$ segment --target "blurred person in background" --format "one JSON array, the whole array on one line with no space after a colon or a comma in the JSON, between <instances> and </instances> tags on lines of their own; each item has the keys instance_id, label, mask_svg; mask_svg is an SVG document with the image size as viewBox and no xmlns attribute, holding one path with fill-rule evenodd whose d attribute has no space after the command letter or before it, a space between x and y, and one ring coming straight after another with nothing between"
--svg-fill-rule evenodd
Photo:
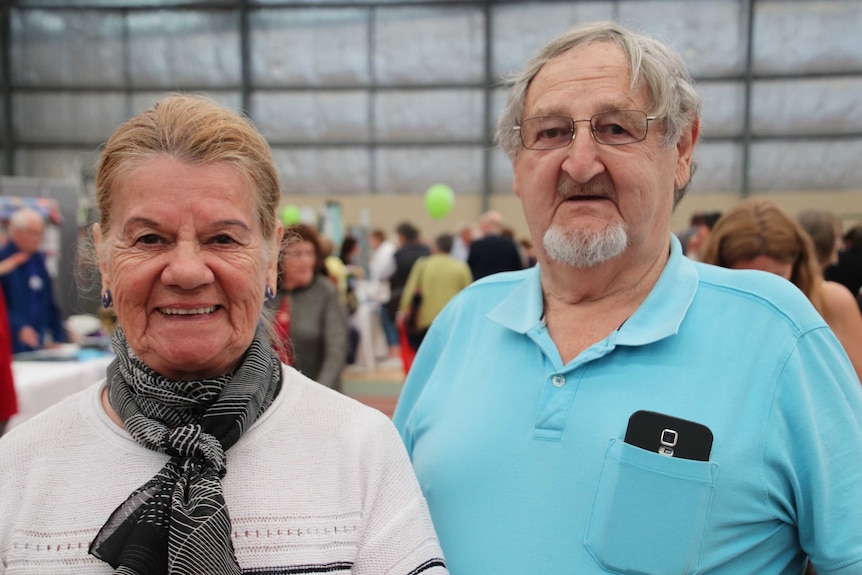
<instances>
[{"instance_id":1,"label":"blurred person in background","mask_svg":"<svg viewBox=\"0 0 862 575\"><path fill-rule=\"evenodd\" d=\"M413 297L417 292L421 294L421 300L415 320L417 331L415 337L407 337L412 349L417 350L429 326L450 300L473 281L470 270L466 263L450 255L453 243L453 235L444 233L435 238L433 253L417 260L410 273L402 295L399 310L399 319L403 322L410 310Z\"/></svg>"},{"instance_id":2,"label":"blurred person in background","mask_svg":"<svg viewBox=\"0 0 862 575\"><path fill-rule=\"evenodd\" d=\"M349 313L352 314L357 310L359 304L356 289L357 281L364 277L364 271L359 263L359 259L361 252L361 246L357 238L351 235L347 235L343 239L339 253L339 258L343 265L340 272L344 275L338 279L339 286L343 285L344 293L344 302Z\"/></svg>"},{"instance_id":3,"label":"blurred person in background","mask_svg":"<svg viewBox=\"0 0 862 575\"><path fill-rule=\"evenodd\" d=\"M278 360L263 315L263 301L273 296L283 231L276 212L281 196L279 179L269 146L249 121L215 103L199 97L172 95L119 127L104 146L95 177L99 221L93 228L95 254L101 274L102 305L116 309L118 322L112 341L117 357L108 368L106 379L62 401L7 433L0 441L0 572L36 575L89 575L119 573L126 575L259 575L279 573L418 573L440 575L447 573L422 494L395 429L383 414L320 385Z\"/></svg>"},{"instance_id":4,"label":"blurred person in background","mask_svg":"<svg viewBox=\"0 0 862 575\"><path fill-rule=\"evenodd\" d=\"M524 259L524 268L534 267L538 262L532 241L529 238L525 237L519 240L519 244L522 252L522 256Z\"/></svg>"},{"instance_id":5,"label":"blurred person in background","mask_svg":"<svg viewBox=\"0 0 862 575\"><path fill-rule=\"evenodd\" d=\"M339 255L335 253L335 245L333 240L324 234L318 234L318 240L320 248L320 257L319 268L324 270L327 277L336 287L343 304L345 302L346 286L346 270L344 264Z\"/></svg>"},{"instance_id":6,"label":"blurred person in background","mask_svg":"<svg viewBox=\"0 0 862 575\"><path fill-rule=\"evenodd\" d=\"M456 233L453 240L453 246L450 255L459 260L466 262L469 255L469 250L473 237L472 225L462 222L456 228Z\"/></svg>"},{"instance_id":7,"label":"blurred person in background","mask_svg":"<svg viewBox=\"0 0 862 575\"><path fill-rule=\"evenodd\" d=\"M846 288L833 282L824 282L822 271L824 261L828 263L833 258L836 247L835 219L829 214L809 214L806 219L814 232L820 237L821 249L819 253L804 226L772 201L760 199L749 199L728 209L715 225L702 252L703 262L733 269L750 269L770 272L790 281L804 293L835 334L850 358L858 377L862 377L862 316L852 296Z\"/></svg>"},{"instance_id":8,"label":"blurred person in background","mask_svg":"<svg viewBox=\"0 0 862 575\"><path fill-rule=\"evenodd\" d=\"M2 437L9 419L18 412L17 398L15 390L12 368L12 341L5 301L0 287L0 435ZM19 252L0 262L0 275L7 273L28 259L24 252Z\"/></svg>"},{"instance_id":9,"label":"blurred person in background","mask_svg":"<svg viewBox=\"0 0 862 575\"><path fill-rule=\"evenodd\" d=\"M862 225L857 225L850 228L843 236L843 245L839 252L837 262L826 267L824 274L826 280L837 282L847 287L857 299L858 304L862 310Z\"/></svg>"},{"instance_id":10,"label":"blurred person in background","mask_svg":"<svg viewBox=\"0 0 862 575\"><path fill-rule=\"evenodd\" d=\"M390 316L397 319L404 287L415 263L420 258L430 255L430 248L420 240L419 230L410 222L404 221L395 228L398 238L398 246L393 257L395 262L395 269L390 279L390 300L386 303ZM406 373L412 361L414 352L407 340L403 325L399 325L399 346L403 367Z\"/></svg>"},{"instance_id":11,"label":"blurred person in background","mask_svg":"<svg viewBox=\"0 0 862 575\"><path fill-rule=\"evenodd\" d=\"M477 280L492 274L505 271L513 271L523 269L522 257L517 245L513 239L511 233L504 233L505 228L502 216L499 212L493 210L485 212L480 218L479 223L481 237L471 240L467 261L474 279Z\"/></svg>"},{"instance_id":12,"label":"blurred person in background","mask_svg":"<svg viewBox=\"0 0 862 575\"><path fill-rule=\"evenodd\" d=\"M369 277L374 301L378 304L380 321L387 345L390 358L398 358L400 354L400 345L397 326L394 317L390 315L389 310L386 304L390 298L390 279L395 270L395 262L394 255L397 248L394 243L388 240L384 230L377 228L370 233L369 241L372 252L369 262Z\"/></svg>"},{"instance_id":13,"label":"blurred person in background","mask_svg":"<svg viewBox=\"0 0 862 575\"><path fill-rule=\"evenodd\" d=\"M308 377L330 388L341 391L341 374L348 359L348 330L345 310L340 301L335 285L323 274L319 273L318 261L321 256L319 234L307 224L297 224L286 228L284 238L284 247L281 258L279 291L270 307L275 310L275 326L282 344L279 354L283 362L294 367Z\"/></svg>"},{"instance_id":14,"label":"blurred person in background","mask_svg":"<svg viewBox=\"0 0 862 575\"><path fill-rule=\"evenodd\" d=\"M705 212L694 214L691 219L691 225L686 234L680 235L680 240L683 247L683 254L696 261L700 261L701 257L701 252L713 227L721 216L721 212Z\"/></svg>"},{"instance_id":15,"label":"blurred person in background","mask_svg":"<svg viewBox=\"0 0 862 575\"><path fill-rule=\"evenodd\" d=\"M8 318L4 300L0 293L0 437L4 432L9 419L18 412L17 396L15 391L12 367L12 347L9 329Z\"/></svg>"},{"instance_id":16,"label":"blurred person in background","mask_svg":"<svg viewBox=\"0 0 862 575\"><path fill-rule=\"evenodd\" d=\"M830 265L837 264L839 249L842 244L840 217L829 211L810 209L797 214L797 219L812 240L818 260L823 292L823 304L822 315L844 347L854 366L858 377L862 380L862 312L859 308L857 297L842 284L824 279L823 272Z\"/></svg>"},{"instance_id":17,"label":"blurred person in background","mask_svg":"<svg viewBox=\"0 0 862 575\"><path fill-rule=\"evenodd\" d=\"M342 303L347 313L348 319L348 345L347 364L355 364L360 337L360 330L352 323L360 304L358 290L358 283L364 276L364 271L359 262L362 249L356 236L346 235L342 241L338 257L343 265L338 271L343 275L337 279Z\"/></svg>"},{"instance_id":18,"label":"blurred person in background","mask_svg":"<svg viewBox=\"0 0 862 575\"><path fill-rule=\"evenodd\" d=\"M13 353L35 350L69 341L61 314L55 300L52 280L47 268L45 256L39 249L44 235L45 223L41 214L32 208L24 207L15 211L10 218L8 226L9 241L0 251L0 260L5 260L20 253L25 261L15 260L18 264L0 277L0 284L5 298L11 332Z\"/></svg>"}]
</instances>

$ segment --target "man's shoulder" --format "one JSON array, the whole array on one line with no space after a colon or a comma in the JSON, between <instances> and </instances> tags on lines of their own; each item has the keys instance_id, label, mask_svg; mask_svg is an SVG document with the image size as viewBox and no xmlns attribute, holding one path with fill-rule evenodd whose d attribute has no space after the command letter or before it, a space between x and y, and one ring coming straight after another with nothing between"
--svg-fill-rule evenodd
<instances>
[{"instance_id":1,"label":"man's shoulder","mask_svg":"<svg viewBox=\"0 0 862 575\"><path fill-rule=\"evenodd\" d=\"M775 274L757 270L733 270L703 263L696 263L700 283L699 296L709 299L709 305L720 306L748 306L752 309L762 309L781 319L798 327L808 327L825 323L806 296L791 282Z\"/></svg>"},{"instance_id":2,"label":"man's shoulder","mask_svg":"<svg viewBox=\"0 0 862 575\"><path fill-rule=\"evenodd\" d=\"M517 289L530 280L537 270L532 268L508 272L502 272L486 276L474 281L462 290L456 297L460 306L472 310L482 309L487 310L495 306Z\"/></svg>"}]
</instances>

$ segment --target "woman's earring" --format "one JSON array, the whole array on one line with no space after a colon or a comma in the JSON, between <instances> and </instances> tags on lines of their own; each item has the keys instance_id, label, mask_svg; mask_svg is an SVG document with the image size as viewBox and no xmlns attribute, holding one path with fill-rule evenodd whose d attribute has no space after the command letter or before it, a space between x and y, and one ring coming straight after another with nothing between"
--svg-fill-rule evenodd
<instances>
[{"instance_id":1,"label":"woman's earring","mask_svg":"<svg viewBox=\"0 0 862 575\"><path fill-rule=\"evenodd\" d=\"M269 285L270 284L266 284L265 289L265 296L268 301L274 301L275 297L275 295L272 289Z\"/></svg>"},{"instance_id":2,"label":"woman's earring","mask_svg":"<svg viewBox=\"0 0 862 575\"><path fill-rule=\"evenodd\" d=\"M113 303L111 291L110 289L106 289L104 293L102 294L101 299L102 307L106 309L112 307Z\"/></svg>"}]
</instances>

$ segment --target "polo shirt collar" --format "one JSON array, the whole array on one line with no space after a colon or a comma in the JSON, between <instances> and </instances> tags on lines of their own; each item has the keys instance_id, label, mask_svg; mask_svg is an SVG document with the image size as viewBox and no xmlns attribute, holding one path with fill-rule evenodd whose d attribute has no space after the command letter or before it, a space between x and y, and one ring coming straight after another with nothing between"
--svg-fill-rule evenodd
<instances>
[{"instance_id":1,"label":"polo shirt collar","mask_svg":"<svg viewBox=\"0 0 862 575\"><path fill-rule=\"evenodd\" d=\"M630 318L619 328L615 345L642 345L658 341L677 333L686 313L694 298L698 284L698 275L695 264L682 255L681 245L674 234L670 234L670 255L664 270L649 295ZM529 270L525 280L521 283L487 315L488 319L516 332L525 333L541 324L543 312L543 298L539 265Z\"/></svg>"}]
</instances>

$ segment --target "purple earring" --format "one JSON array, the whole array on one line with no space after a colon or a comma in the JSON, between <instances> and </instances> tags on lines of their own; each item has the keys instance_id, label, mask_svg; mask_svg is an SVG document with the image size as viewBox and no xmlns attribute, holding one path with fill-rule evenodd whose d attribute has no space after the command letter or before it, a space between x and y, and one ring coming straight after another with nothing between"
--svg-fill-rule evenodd
<instances>
[{"instance_id":1,"label":"purple earring","mask_svg":"<svg viewBox=\"0 0 862 575\"><path fill-rule=\"evenodd\" d=\"M265 289L265 296L267 300L271 302L275 300L275 295L272 289L269 285L270 284L266 284Z\"/></svg>"},{"instance_id":2,"label":"purple earring","mask_svg":"<svg viewBox=\"0 0 862 575\"><path fill-rule=\"evenodd\" d=\"M104 293L102 294L101 299L102 307L106 309L112 307L113 303L111 291L110 289L106 289Z\"/></svg>"}]
</instances>

